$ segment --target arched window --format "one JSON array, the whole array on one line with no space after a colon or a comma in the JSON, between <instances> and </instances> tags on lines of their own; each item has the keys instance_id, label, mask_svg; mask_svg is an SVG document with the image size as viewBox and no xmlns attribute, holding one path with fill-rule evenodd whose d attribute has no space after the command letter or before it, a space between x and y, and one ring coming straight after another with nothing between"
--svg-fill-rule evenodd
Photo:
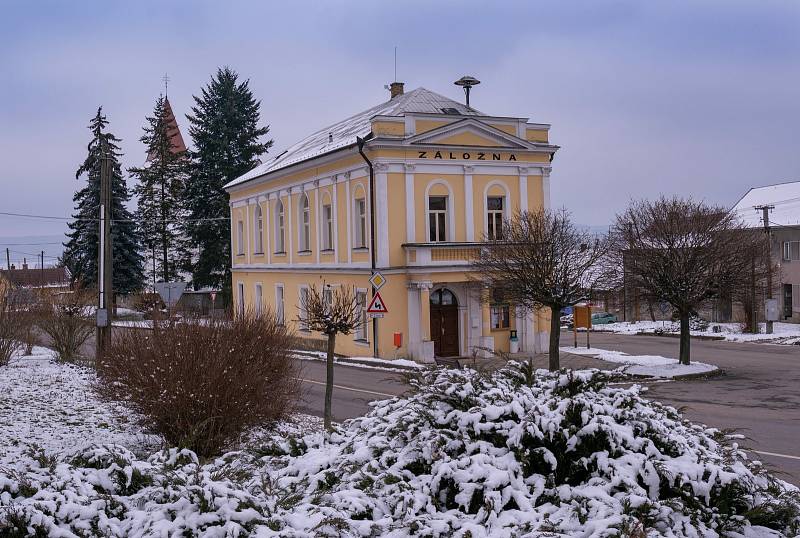
<instances>
[{"instance_id":1,"label":"arched window","mask_svg":"<svg viewBox=\"0 0 800 538\"><path fill-rule=\"evenodd\" d=\"M299 251L301 252L310 250L310 206L307 194L302 193L299 202L299 215L300 229L298 230L299 236Z\"/></svg>"},{"instance_id":2,"label":"arched window","mask_svg":"<svg viewBox=\"0 0 800 538\"><path fill-rule=\"evenodd\" d=\"M285 253L285 215L284 206L282 200L279 198L276 203L275 214L275 253Z\"/></svg>"},{"instance_id":3,"label":"arched window","mask_svg":"<svg viewBox=\"0 0 800 538\"><path fill-rule=\"evenodd\" d=\"M263 215L261 206L260 202L256 204L254 219L255 217L255 254L263 254Z\"/></svg>"},{"instance_id":4,"label":"arched window","mask_svg":"<svg viewBox=\"0 0 800 538\"><path fill-rule=\"evenodd\" d=\"M455 237L454 222L454 202L452 189L448 183L442 180L435 180L428 185L425 193L426 229L426 238L428 242L442 242L453 241Z\"/></svg>"},{"instance_id":5,"label":"arched window","mask_svg":"<svg viewBox=\"0 0 800 538\"><path fill-rule=\"evenodd\" d=\"M487 185L484 192L484 233L487 240L497 240L502 239L503 229L504 222L509 218L509 191L506 184L498 180L494 180Z\"/></svg>"}]
</instances>

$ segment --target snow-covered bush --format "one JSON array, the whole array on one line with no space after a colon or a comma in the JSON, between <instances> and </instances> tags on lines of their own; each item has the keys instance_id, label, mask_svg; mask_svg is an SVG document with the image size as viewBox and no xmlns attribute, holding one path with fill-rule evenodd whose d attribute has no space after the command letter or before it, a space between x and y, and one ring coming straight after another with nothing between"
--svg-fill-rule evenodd
<instances>
[{"instance_id":1,"label":"snow-covered bush","mask_svg":"<svg viewBox=\"0 0 800 538\"><path fill-rule=\"evenodd\" d=\"M683 421L674 409L642 399L636 389L610 388L598 372L524 374L511 367L492 374L440 370L423 374L411 396L379 402L367 416L347 422L335 433L279 433L243 452L232 452L204 465L190 450L168 449L141 461L119 447L90 446L57 461L33 453L19 459L12 470L0 470L0 533L127 536L328 536L537 537L554 536L595 537L764 537L795 536L799 529L797 489L771 477L719 432Z\"/></svg>"},{"instance_id":2,"label":"snow-covered bush","mask_svg":"<svg viewBox=\"0 0 800 538\"><path fill-rule=\"evenodd\" d=\"M293 339L272 316L258 317L246 314L233 321L205 320L201 322L156 324L153 331L123 331L116 336L99 367L99 392L108 399L124 402L145 417L148 424L171 445L190 449L204 456L219 454L222 449L244 432L254 427L283 419L296 401L299 387L297 363L290 353Z\"/></svg>"}]
</instances>

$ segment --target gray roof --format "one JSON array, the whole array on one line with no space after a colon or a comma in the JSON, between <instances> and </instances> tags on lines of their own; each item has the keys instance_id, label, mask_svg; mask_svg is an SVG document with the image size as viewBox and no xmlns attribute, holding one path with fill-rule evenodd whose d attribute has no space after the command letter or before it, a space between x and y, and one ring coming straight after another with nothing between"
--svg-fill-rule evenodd
<instances>
[{"instance_id":1,"label":"gray roof","mask_svg":"<svg viewBox=\"0 0 800 538\"><path fill-rule=\"evenodd\" d=\"M371 129L370 119L376 116L402 116L408 113L420 113L443 114L446 107L454 109L462 116L486 116L484 114L463 104L429 90L420 87L327 127L323 128L290 147L283 153L267 162L263 163L227 184L226 188L238 185L256 177L284 168L293 164L349 146L356 143L356 137L365 137Z\"/></svg>"}]
</instances>

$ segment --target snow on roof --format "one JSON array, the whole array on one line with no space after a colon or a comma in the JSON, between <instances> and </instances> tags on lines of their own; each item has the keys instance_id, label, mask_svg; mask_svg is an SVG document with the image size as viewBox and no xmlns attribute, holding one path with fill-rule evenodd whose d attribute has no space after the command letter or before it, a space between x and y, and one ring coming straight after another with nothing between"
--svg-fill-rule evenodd
<instances>
[{"instance_id":1,"label":"snow on roof","mask_svg":"<svg viewBox=\"0 0 800 538\"><path fill-rule=\"evenodd\" d=\"M454 109L459 115L470 116L484 116L484 114L463 104L424 88L420 87L320 130L310 135L271 160L258 166L227 184L226 188L238 185L256 177L287 167L293 164L355 144L357 137L365 137L371 130L370 120L375 116L402 116L408 113L423 113L442 114L445 108Z\"/></svg>"},{"instance_id":2,"label":"snow on roof","mask_svg":"<svg viewBox=\"0 0 800 538\"><path fill-rule=\"evenodd\" d=\"M751 188L731 210L749 227L763 227L762 211L754 209L758 206L769 205L775 206L770 213L770 222L775 225L782 226L800 226L800 180L761 187Z\"/></svg>"}]
</instances>

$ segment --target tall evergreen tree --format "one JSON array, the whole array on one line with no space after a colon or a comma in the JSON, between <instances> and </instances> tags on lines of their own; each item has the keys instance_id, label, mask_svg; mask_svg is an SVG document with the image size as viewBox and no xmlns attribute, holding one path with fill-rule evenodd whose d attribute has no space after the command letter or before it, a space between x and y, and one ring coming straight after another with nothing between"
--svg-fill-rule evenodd
<instances>
[{"instance_id":1,"label":"tall evergreen tree","mask_svg":"<svg viewBox=\"0 0 800 538\"><path fill-rule=\"evenodd\" d=\"M148 250L154 258L157 266L152 280L171 281L179 277L178 265L183 257L183 236L179 221L182 214L181 201L187 166L187 156L168 100L160 95L156 102L152 116L146 118L146 124L143 128L144 134L140 139L147 147L147 161L143 167L128 170L139 182L133 189L138 201L136 214L142 238Z\"/></svg>"},{"instance_id":2,"label":"tall evergreen tree","mask_svg":"<svg viewBox=\"0 0 800 538\"><path fill-rule=\"evenodd\" d=\"M229 68L220 68L199 96L194 96L195 104L192 108L192 115L187 116L195 149L191 153L192 164L184 198L188 213L186 229L195 253L195 259L191 266L194 288L210 286L230 290L230 229L228 195L223 189L224 185L253 168L259 163L258 158L272 146L272 139L263 143L259 140L269 132L269 127L259 127L260 105L249 88L249 81L238 83L238 74Z\"/></svg>"},{"instance_id":3,"label":"tall evergreen tree","mask_svg":"<svg viewBox=\"0 0 800 538\"><path fill-rule=\"evenodd\" d=\"M86 176L86 185L74 194L75 207L74 220L68 224L70 230L62 260L71 272L73 281L87 287L97 287L98 269L100 187L101 147L103 138L107 141L112 161L112 187L111 230L113 250L113 284L115 292L125 294L142 289L144 282L143 258L140 252L141 246L133 217L125 205L131 198L121 171L119 145L120 140L106 130L108 122L100 107L88 126L93 137L88 146L88 155L76 172L76 179Z\"/></svg>"}]
</instances>

